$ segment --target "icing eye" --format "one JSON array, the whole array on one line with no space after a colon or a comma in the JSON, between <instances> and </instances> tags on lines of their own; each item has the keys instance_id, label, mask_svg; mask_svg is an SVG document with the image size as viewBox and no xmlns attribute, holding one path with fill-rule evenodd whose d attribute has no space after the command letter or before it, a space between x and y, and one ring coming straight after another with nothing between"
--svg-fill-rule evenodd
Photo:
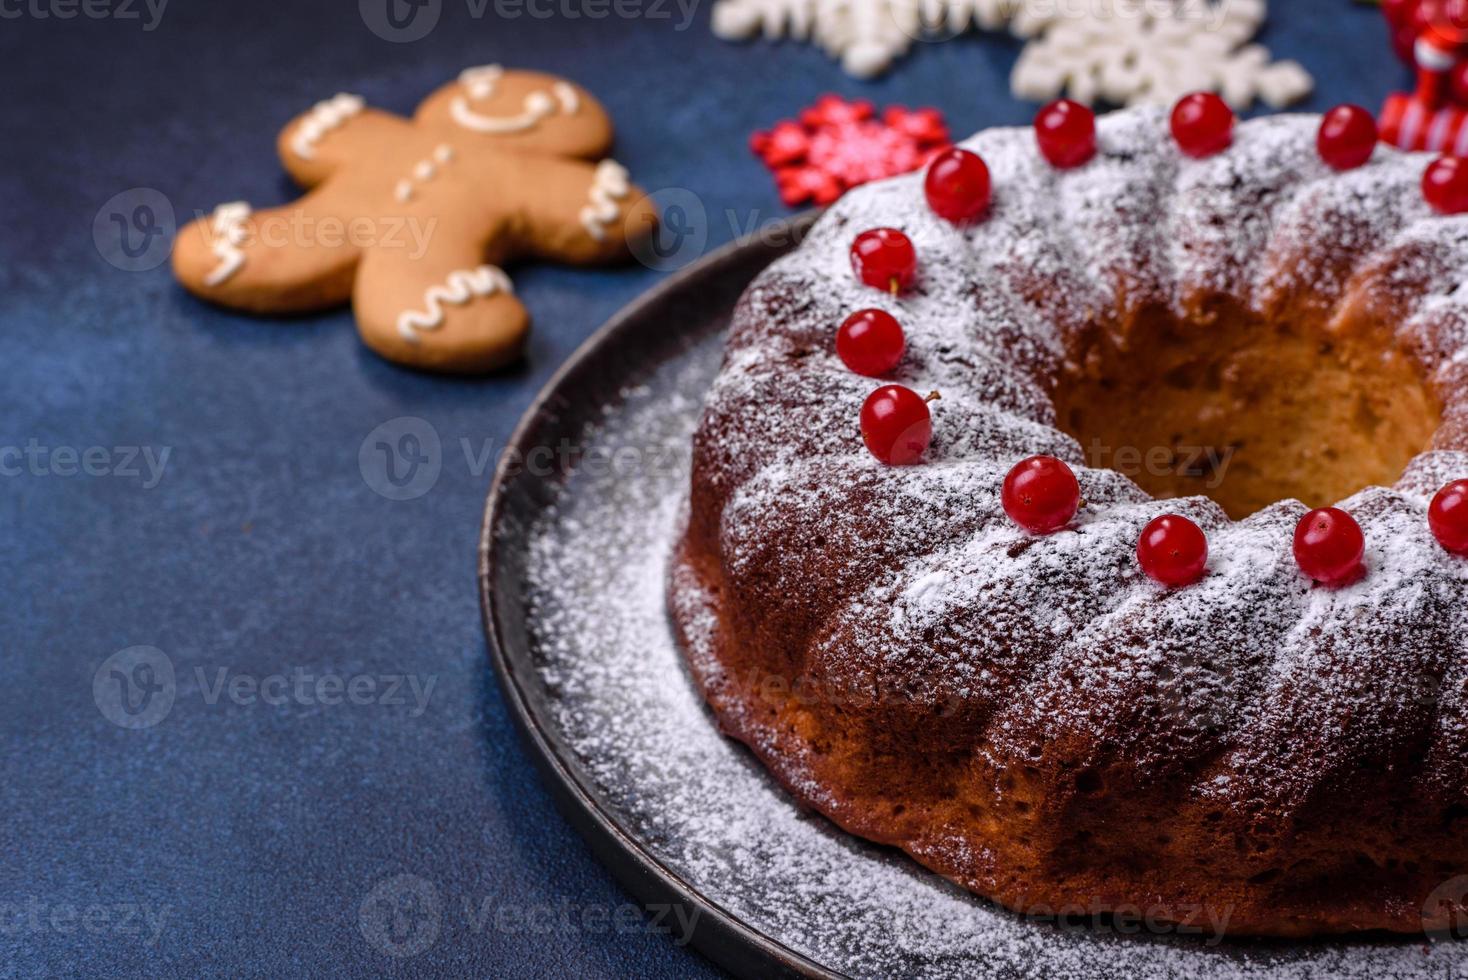
<instances>
[{"instance_id":1,"label":"icing eye","mask_svg":"<svg viewBox=\"0 0 1468 980\"><path fill-rule=\"evenodd\" d=\"M535 91L526 96L525 108L528 113L539 115L547 114L554 111L555 103L551 96L541 91Z\"/></svg>"}]
</instances>

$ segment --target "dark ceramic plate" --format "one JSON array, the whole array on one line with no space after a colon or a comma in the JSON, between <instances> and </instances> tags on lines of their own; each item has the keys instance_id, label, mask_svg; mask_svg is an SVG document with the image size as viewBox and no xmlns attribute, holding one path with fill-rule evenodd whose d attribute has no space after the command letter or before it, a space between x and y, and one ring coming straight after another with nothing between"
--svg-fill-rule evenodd
<instances>
[{"instance_id":1,"label":"dark ceramic plate","mask_svg":"<svg viewBox=\"0 0 1468 980\"><path fill-rule=\"evenodd\" d=\"M719 366L723 332L739 293L762 268L792 247L812 221L803 215L750 241L727 247L674 276L610 320L554 376L522 420L494 480L481 535L480 591L489 647L507 704L563 811L634 896L650 908L650 921L740 976L1110 977L1430 977L1446 980L1468 977L1468 944L1378 941L1303 944L1218 942L1209 936L1152 934L1144 922L1093 923L1079 910L1058 922L1020 918L958 890L895 852L859 841L796 807L744 750L719 735L682 667L664 608L664 580L687 483L688 445L706 391Z\"/></svg>"},{"instance_id":2,"label":"dark ceramic plate","mask_svg":"<svg viewBox=\"0 0 1468 980\"><path fill-rule=\"evenodd\" d=\"M481 607L491 655L509 708L562 811L624 885L642 903L675 922L698 911L692 941L700 951L727 968L747 975L836 976L723 911L648 851L586 775L574 749L557 725L553 696L537 668L533 654L535 625L527 603L527 534L535 528L543 511L559 498L576 461L558 457L550 474L530 465L530 456L543 446L581 445L585 430L599 419L605 406L622 401L626 383L649 375L660 362L685 356L700 342L723 333L731 308L746 285L770 261L793 246L809 226L812 216L802 216L786 224L791 236L784 248L734 243L681 271L624 309L585 342L547 384L516 428L491 488L481 535L479 574Z\"/></svg>"}]
</instances>

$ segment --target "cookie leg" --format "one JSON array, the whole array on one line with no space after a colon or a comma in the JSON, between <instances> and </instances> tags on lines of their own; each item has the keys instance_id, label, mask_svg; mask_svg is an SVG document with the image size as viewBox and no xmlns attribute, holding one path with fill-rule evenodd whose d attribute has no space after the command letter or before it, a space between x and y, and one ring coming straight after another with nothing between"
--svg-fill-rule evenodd
<instances>
[{"instance_id":1,"label":"cookie leg","mask_svg":"<svg viewBox=\"0 0 1468 980\"><path fill-rule=\"evenodd\" d=\"M529 314L514 296L511 281L498 266L484 262L485 248L466 240L457 247L434 248L419 256L406 249L373 248L365 254L352 298L360 333L365 343L383 357L409 367L447 373L469 374L487 372L519 359L529 327Z\"/></svg>"},{"instance_id":2,"label":"cookie leg","mask_svg":"<svg viewBox=\"0 0 1468 980\"><path fill-rule=\"evenodd\" d=\"M285 207L254 212L244 201L224 204L179 230L171 258L178 281L195 296L229 307L262 313L294 313L324 309L344 303L350 297L354 272L361 255L361 247L353 242L349 226L339 219L319 191Z\"/></svg>"}]
</instances>

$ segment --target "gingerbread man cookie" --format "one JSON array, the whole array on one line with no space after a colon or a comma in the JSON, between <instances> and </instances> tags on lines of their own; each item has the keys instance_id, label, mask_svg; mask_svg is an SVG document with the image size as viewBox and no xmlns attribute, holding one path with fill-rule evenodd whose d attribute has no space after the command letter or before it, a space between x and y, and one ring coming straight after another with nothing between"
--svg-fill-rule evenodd
<instances>
[{"instance_id":1,"label":"gingerbread man cookie","mask_svg":"<svg viewBox=\"0 0 1468 980\"><path fill-rule=\"evenodd\" d=\"M655 209L619 164L605 157L613 138L608 113L583 89L555 76L488 66L469 70L425 99L411 120L369 108L358 97L345 94L323 101L287 125L277 140L284 167L308 193L286 207L255 211L242 201L223 205L179 232L173 254L174 274L190 292L221 305L263 313L303 313L351 301L364 343L386 358L416 368L459 373L489 371L519 357L530 321L500 265L525 256L583 265L618 259L655 229Z\"/></svg>"}]
</instances>

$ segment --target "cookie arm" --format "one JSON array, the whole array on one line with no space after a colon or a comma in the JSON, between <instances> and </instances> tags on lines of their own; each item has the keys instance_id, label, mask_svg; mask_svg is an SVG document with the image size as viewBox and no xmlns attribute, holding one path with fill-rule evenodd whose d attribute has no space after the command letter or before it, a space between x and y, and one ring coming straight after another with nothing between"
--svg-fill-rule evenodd
<instances>
[{"instance_id":1,"label":"cookie arm","mask_svg":"<svg viewBox=\"0 0 1468 980\"><path fill-rule=\"evenodd\" d=\"M529 314L514 296L512 283L497 264L506 254L507 230L500 221L472 220L466 214L461 221L448 216L433 227L420 252L412 248L373 247L365 252L352 296L360 334L367 345L385 358L413 368L457 374L483 373L506 365L520 358L529 326Z\"/></svg>"},{"instance_id":2,"label":"cookie arm","mask_svg":"<svg viewBox=\"0 0 1468 980\"><path fill-rule=\"evenodd\" d=\"M226 306L260 313L297 313L338 306L350 297L353 274L360 257L360 248L351 241L350 228L340 216L345 202L337 203L338 193L327 184L291 205L255 212L243 201L221 205L180 230L175 240L171 261L177 280L195 296Z\"/></svg>"},{"instance_id":3,"label":"cookie arm","mask_svg":"<svg viewBox=\"0 0 1468 980\"><path fill-rule=\"evenodd\" d=\"M512 196L517 253L571 264L592 264L624 259L655 232L657 220L655 206L639 188L629 182L626 169L609 159L596 164L557 158L519 156L507 161L513 176L504 186Z\"/></svg>"},{"instance_id":4,"label":"cookie arm","mask_svg":"<svg viewBox=\"0 0 1468 980\"><path fill-rule=\"evenodd\" d=\"M277 136L277 152L284 168L301 187L315 187L346 163L370 161L385 147L393 146L412 138L415 130L407 120L389 113L369 108L356 96L341 94L322 102L291 120Z\"/></svg>"}]
</instances>

